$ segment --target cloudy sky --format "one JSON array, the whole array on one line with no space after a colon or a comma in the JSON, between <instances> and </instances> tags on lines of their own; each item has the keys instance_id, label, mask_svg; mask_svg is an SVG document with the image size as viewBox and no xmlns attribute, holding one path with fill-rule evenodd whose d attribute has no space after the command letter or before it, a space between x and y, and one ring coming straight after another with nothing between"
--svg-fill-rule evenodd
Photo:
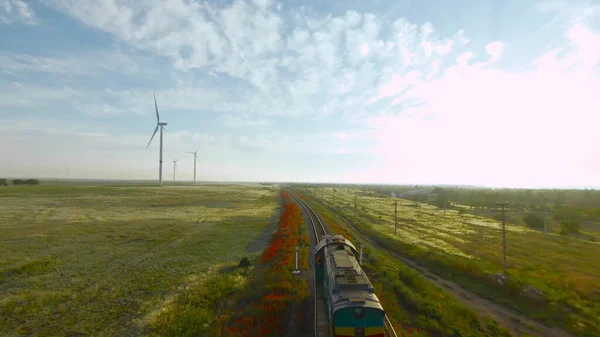
<instances>
[{"instance_id":1,"label":"cloudy sky","mask_svg":"<svg viewBox=\"0 0 600 337\"><path fill-rule=\"evenodd\" d=\"M168 123L164 140L164 179L172 179L173 159L178 157L177 179L192 179L193 155L186 152L199 149L198 180L316 181L429 184L469 184L517 187L600 187L600 1L466 0L279 1L271 0L223 1L165 0L0 0L0 147L2 156L0 176L154 179L158 176L158 137L145 149L156 124L152 94L155 89L162 120Z\"/></svg>"}]
</instances>

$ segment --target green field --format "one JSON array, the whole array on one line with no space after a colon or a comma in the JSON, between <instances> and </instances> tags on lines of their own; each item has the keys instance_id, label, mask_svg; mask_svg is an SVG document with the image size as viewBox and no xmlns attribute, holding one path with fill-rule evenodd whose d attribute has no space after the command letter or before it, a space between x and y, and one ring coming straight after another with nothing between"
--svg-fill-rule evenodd
<instances>
[{"instance_id":1,"label":"green field","mask_svg":"<svg viewBox=\"0 0 600 337\"><path fill-rule=\"evenodd\" d=\"M396 333L400 336L411 336L422 337L431 336L444 337L448 336L491 337L506 337L511 336L510 332L488 316L464 306L443 290L430 283L422 276L388 254L365 242L361 234L345 224L343 219L337 214L320 204L307 199L311 205L327 223L331 231L343 235L357 245L361 242L365 245L363 267L373 285L375 291L388 317L393 322Z\"/></svg>"},{"instance_id":2,"label":"green field","mask_svg":"<svg viewBox=\"0 0 600 337\"><path fill-rule=\"evenodd\" d=\"M148 334L156 324L156 317L168 310L170 301L201 280L209 268L238 262L244 255L253 258L262 252L277 221L278 190L262 186L205 185L192 187L45 186L41 185L0 188L0 308L0 336L72 336L85 335L104 336Z\"/></svg>"},{"instance_id":3,"label":"green field","mask_svg":"<svg viewBox=\"0 0 600 337\"><path fill-rule=\"evenodd\" d=\"M502 272L502 241L499 221L471 214L460 214L455 210L442 210L430 205L406 200L399 201L397 214L398 222L397 234L394 234L394 207L392 198L375 196L358 192L356 217L354 213L354 190L338 189L335 198L335 209L353 221L364 233L376 238L390 248L447 278L452 279L486 297L511 307L523 313L552 325L557 325L579 336L600 336L600 266L597 262L600 252L600 244L586 239L555 234L549 234L508 223L507 228L507 245L508 281L501 286L493 276ZM326 204L333 205L332 188L324 190ZM522 293L529 286L541 291L543 295ZM315 195L321 198L320 189Z\"/></svg>"}]
</instances>

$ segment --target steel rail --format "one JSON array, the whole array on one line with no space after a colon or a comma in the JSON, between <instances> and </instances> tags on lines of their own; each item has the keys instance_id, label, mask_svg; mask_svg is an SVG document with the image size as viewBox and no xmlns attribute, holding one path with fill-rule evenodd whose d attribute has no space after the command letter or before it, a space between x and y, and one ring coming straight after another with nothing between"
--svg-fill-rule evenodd
<instances>
[{"instance_id":1,"label":"steel rail","mask_svg":"<svg viewBox=\"0 0 600 337\"><path fill-rule=\"evenodd\" d=\"M317 242L319 241L320 237L318 234L317 227L315 224L315 219L316 219L323 234L324 235L328 233L322 221L315 211L303 200L294 193L292 193L293 196L301 205L303 207L307 210ZM389 337L398 337L392 324L387 315L385 315L384 326L385 330L387 330L388 334L385 334ZM314 289L315 294L314 299L315 317L314 321L315 337L318 337L317 322L317 311L316 280L316 275L313 279Z\"/></svg>"},{"instance_id":2,"label":"steel rail","mask_svg":"<svg viewBox=\"0 0 600 337\"><path fill-rule=\"evenodd\" d=\"M324 235L328 233L322 221L315 211L304 201L300 198L298 196L294 195L296 199L307 211L311 220L316 235L317 233L317 241L323 236L321 235L319 236L317 232L317 227L314 220L316 219L319 226L318 226L323 234Z\"/></svg>"},{"instance_id":3,"label":"steel rail","mask_svg":"<svg viewBox=\"0 0 600 337\"><path fill-rule=\"evenodd\" d=\"M309 220L310 220L315 237L315 242L316 240L315 247L317 243L318 244L320 237L317 230L317 226L315 224L315 218L318 220L324 233L325 233L324 228L319 218L315 215L313 210L305 203L298 197L293 193L292 194L293 198L306 210L309 216ZM319 336L317 322L318 318L317 307L318 309L317 300L317 291L316 274L313 274L313 296L314 304L313 302L314 314L314 336L317 337Z\"/></svg>"}]
</instances>

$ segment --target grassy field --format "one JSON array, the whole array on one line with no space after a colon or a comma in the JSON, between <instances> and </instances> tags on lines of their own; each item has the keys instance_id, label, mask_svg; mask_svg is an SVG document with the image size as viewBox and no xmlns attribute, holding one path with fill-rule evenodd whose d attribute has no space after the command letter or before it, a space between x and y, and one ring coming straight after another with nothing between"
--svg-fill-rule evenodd
<instances>
[{"instance_id":1,"label":"grassy field","mask_svg":"<svg viewBox=\"0 0 600 337\"><path fill-rule=\"evenodd\" d=\"M323 218L334 233L342 234L356 245L360 242L365 244L363 267L373 285L387 316L391 319L395 326L396 333L400 336L433 336L437 337L462 336L476 337L491 336L506 337L512 335L490 318L464 306L440 289L430 283L423 277L386 253L378 250L362 240L360 235L350 227L336 214L319 204L306 199L311 205Z\"/></svg>"},{"instance_id":2,"label":"grassy field","mask_svg":"<svg viewBox=\"0 0 600 337\"><path fill-rule=\"evenodd\" d=\"M147 334L153 332L155 318L169 309L169 302L192 285L201 283L209 268L238 262L244 256L256 258L267 245L269 237L277 222L278 190L260 186L205 185L194 187L143 187L45 186L4 187L0 191L0 303L0 336L71 336L86 335L103 336Z\"/></svg>"},{"instance_id":3,"label":"grassy field","mask_svg":"<svg viewBox=\"0 0 600 337\"><path fill-rule=\"evenodd\" d=\"M432 270L469 288L484 296L504 304L551 325L558 325L579 336L600 336L600 266L597 262L600 251L600 244L588 240L554 234L546 234L520 226L507 224L507 242L508 280L502 285L492 276L502 272L502 242L499 222L493 219L467 214L461 214L453 210L442 211L434 206L402 200L398 204L398 232L394 235L394 208L392 199L359 194L357 212L354 217L354 190L339 189L335 197L335 209L353 220L363 232L379 239L394 250L409 257ZM332 205L332 189L325 189L325 203ZM544 293L525 292L530 286ZM316 196L321 197L320 191Z\"/></svg>"}]
</instances>

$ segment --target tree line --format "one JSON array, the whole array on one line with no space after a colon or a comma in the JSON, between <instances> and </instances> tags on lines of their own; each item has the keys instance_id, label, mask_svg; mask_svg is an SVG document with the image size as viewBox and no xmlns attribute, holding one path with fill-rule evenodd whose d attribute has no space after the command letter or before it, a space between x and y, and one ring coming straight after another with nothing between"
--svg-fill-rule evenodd
<instances>
[{"instance_id":1,"label":"tree line","mask_svg":"<svg viewBox=\"0 0 600 337\"><path fill-rule=\"evenodd\" d=\"M14 179L11 181L12 185L37 185L40 183L38 179ZM6 179L2 178L1 180L0 178L0 186L7 186L8 184L8 179Z\"/></svg>"},{"instance_id":2,"label":"tree line","mask_svg":"<svg viewBox=\"0 0 600 337\"><path fill-rule=\"evenodd\" d=\"M536 189L499 189L451 187L389 186L375 186L370 189L375 195L389 196L392 191L398 194L410 189L423 188L427 190L425 193L403 196L404 199L434 205L441 208L453 209L462 213L467 212L492 217L501 221L501 214L496 212L497 204L503 202L508 202L510 211L507 215L507 220L512 223L521 224L534 229L544 229L544 212L547 211L547 221L549 225L553 223L559 226L558 232L564 235L580 232L581 225L586 223L593 226L600 226L600 191L588 189L583 190Z\"/></svg>"}]
</instances>

